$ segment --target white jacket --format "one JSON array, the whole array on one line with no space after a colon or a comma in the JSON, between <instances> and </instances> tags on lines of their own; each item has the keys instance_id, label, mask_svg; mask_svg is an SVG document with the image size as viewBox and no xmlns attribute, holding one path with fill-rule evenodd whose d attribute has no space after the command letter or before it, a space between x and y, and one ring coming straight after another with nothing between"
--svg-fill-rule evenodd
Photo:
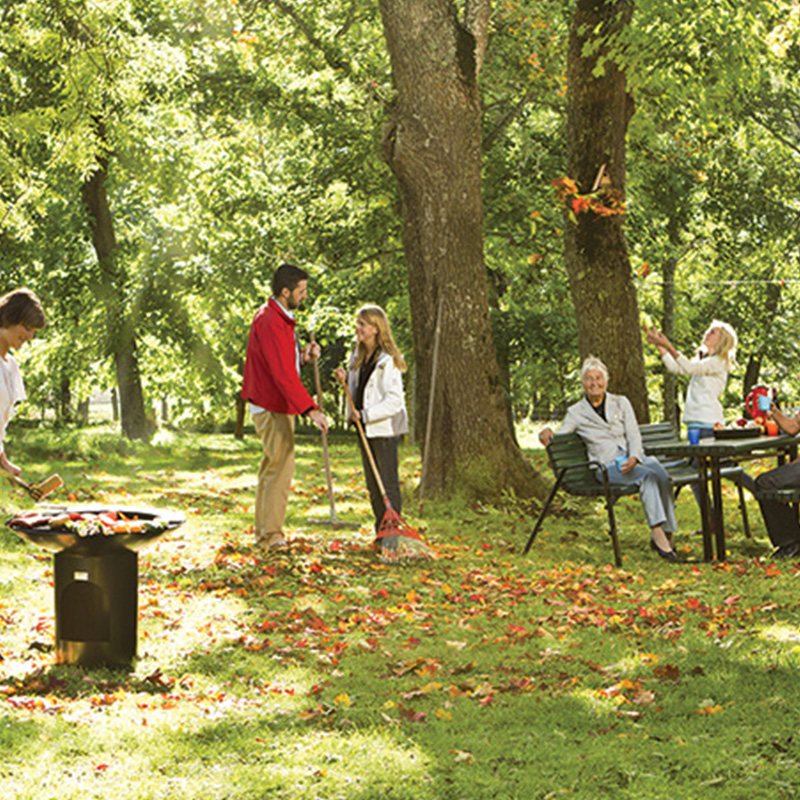
<instances>
[{"instance_id":1,"label":"white jacket","mask_svg":"<svg viewBox=\"0 0 800 800\"><path fill-rule=\"evenodd\" d=\"M664 353L662 360L667 370L673 373L691 376L686 395L683 418L684 422L703 423L711 427L716 423L725 424L723 407L719 399L725 389L728 373L726 362L718 356L714 355L701 359L696 357L691 360L680 354L676 360L668 353Z\"/></svg>"},{"instance_id":2,"label":"white jacket","mask_svg":"<svg viewBox=\"0 0 800 800\"><path fill-rule=\"evenodd\" d=\"M395 365L392 357L384 352L380 352L377 363L364 389L363 406L361 417L368 438L388 437L397 436L409 432L401 371ZM352 354L347 378L349 391L354 397L358 383L359 370L354 368L355 353Z\"/></svg>"},{"instance_id":3,"label":"white jacket","mask_svg":"<svg viewBox=\"0 0 800 800\"><path fill-rule=\"evenodd\" d=\"M6 427L12 417L16 403L26 398L25 389L17 362L9 352L4 359L0 359L0 453L4 453L4 442Z\"/></svg>"}]
</instances>

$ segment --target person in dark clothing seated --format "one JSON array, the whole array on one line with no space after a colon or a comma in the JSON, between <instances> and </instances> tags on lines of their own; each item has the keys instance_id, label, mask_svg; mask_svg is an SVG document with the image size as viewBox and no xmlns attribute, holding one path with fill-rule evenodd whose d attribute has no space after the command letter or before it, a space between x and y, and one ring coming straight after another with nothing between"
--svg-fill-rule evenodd
<instances>
[{"instance_id":1,"label":"person in dark clothing seated","mask_svg":"<svg viewBox=\"0 0 800 800\"><path fill-rule=\"evenodd\" d=\"M776 549L773 557L800 559L800 525L794 509L791 504L774 500L760 499L759 503L770 540ZM763 473L754 480L755 492L784 489L800 489L800 458ZM800 414L794 417L788 417L773 403L768 415L775 420L782 431L790 435L797 435L800 431Z\"/></svg>"}]
</instances>

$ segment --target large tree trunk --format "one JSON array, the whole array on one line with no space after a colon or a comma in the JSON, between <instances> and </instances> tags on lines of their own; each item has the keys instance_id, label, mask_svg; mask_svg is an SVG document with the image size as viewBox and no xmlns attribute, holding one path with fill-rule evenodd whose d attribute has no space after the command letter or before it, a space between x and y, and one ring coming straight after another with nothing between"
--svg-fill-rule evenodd
<instances>
[{"instance_id":1,"label":"large tree trunk","mask_svg":"<svg viewBox=\"0 0 800 800\"><path fill-rule=\"evenodd\" d=\"M565 235L565 258L576 315L579 349L582 359L591 354L601 358L610 369L610 391L625 394L631 400L640 422L648 421L649 415L637 297L633 281L621 214L603 215L589 208L578 213L566 212ZM567 171L582 196L591 192L601 168L605 164L604 176L597 199L617 211L624 198L626 174L626 131L633 109L633 101L626 91L625 76L610 60L604 62L601 74L593 74L600 58L606 55L607 47L593 48L598 36L607 38L628 24L631 16L631 3L627 0L579 0L570 27L568 64Z\"/></svg>"},{"instance_id":2,"label":"large tree trunk","mask_svg":"<svg viewBox=\"0 0 800 800\"><path fill-rule=\"evenodd\" d=\"M425 497L463 491L467 496L494 501L509 487L521 493L543 492L542 482L514 444L505 409L501 378L492 342L482 236L480 109L478 99L476 56L483 52L482 44L457 19L452 0L381 0L380 6L397 95L390 124L384 132L384 155L398 181L402 202L404 249L408 268L414 342L419 381L416 397L416 419L425 420L429 400L434 333L439 297L444 300L430 452L426 453ZM485 30L486 3L472 3L469 18L478 20L473 30Z\"/></svg>"},{"instance_id":3,"label":"large tree trunk","mask_svg":"<svg viewBox=\"0 0 800 800\"><path fill-rule=\"evenodd\" d=\"M133 321L125 310L123 302L123 281L116 262L116 243L113 222L106 191L106 181L108 173L108 157L100 157L97 162L97 168L82 184L83 201L88 213L94 247L98 260L103 281L99 289L99 299L105 304L109 343L115 364L123 433L129 438L147 440L150 432L147 425L139 370ZM97 125L101 140L104 140L104 127L99 121Z\"/></svg>"}]
</instances>

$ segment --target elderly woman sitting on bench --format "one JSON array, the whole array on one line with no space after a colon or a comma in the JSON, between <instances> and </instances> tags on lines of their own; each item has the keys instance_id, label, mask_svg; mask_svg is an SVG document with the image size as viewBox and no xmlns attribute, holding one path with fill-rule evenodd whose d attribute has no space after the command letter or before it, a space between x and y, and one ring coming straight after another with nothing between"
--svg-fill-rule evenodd
<instances>
[{"instance_id":1,"label":"elderly woman sitting on bench","mask_svg":"<svg viewBox=\"0 0 800 800\"><path fill-rule=\"evenodd\" d=\"M570 407L558 433L577 433L585 441L589 458L606 466L610 484L636 484L651 532L650 546L662 558L671 562L679 561L669 536L677 530L672 487L669 476L656 458L644 455L640 433L632 405L625 396L607 393L608 371L602 361L594 357L587 357L581 367L581 378L585 394L584 398ZM546 446L553 440L554 432L546 427L539 435L540 442ZM601 481L601 473L598 468L597 477Z\"/></svg>"}]
</instances>

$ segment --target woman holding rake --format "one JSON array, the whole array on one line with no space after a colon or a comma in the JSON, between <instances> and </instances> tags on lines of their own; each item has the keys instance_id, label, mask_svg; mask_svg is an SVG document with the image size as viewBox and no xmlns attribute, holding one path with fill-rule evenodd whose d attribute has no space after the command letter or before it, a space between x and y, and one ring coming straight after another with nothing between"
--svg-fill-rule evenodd
<instances>
[{"instance_id":1,"label":"woman holding rake","mask_svg":"<svg viewBox=\"0 0 800 800\"><path fill-rule=\"evenodd\" d=\"M335 372L336 378L346 385L353 400L349 419L362 424L376 466L392 508L399 514L402 506L398 470L398 445L400 436L408 432L408 425L402 377L407 365L393 338L387 315L381 307L374 305L365 305L357 312L356 327L356 345L351 357L348 372L340 366ZM363 441L360 436L359 442L364 470L374 516L376 534L386 511L386 505Z\"/></svg>"}]
</instances>

